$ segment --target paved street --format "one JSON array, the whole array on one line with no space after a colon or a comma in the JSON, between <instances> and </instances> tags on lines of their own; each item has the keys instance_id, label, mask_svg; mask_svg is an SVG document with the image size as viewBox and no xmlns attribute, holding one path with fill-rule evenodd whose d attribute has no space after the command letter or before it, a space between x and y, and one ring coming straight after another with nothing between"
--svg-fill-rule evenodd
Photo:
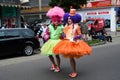
<instances>
[{"instance_id":1,"label":"paved street","mask_svg":"<svg viewBox=\"0 0 120 80\"><path fill-rule=\"evenodd\" d=\"M4 59L0 60L0 80L119 80L120 78L120 63L119 65L120 57L119 59L120 53L119 55L120 43L117 41L120 41L120 38L114 38L113 43L108 43L104 45L96 46L92 47L93 49L93 51L91 55L90 56L86 56L76 60L77 64L77 70L78 74L79 74L77 78L72 79L68 77L68 73L72 72L71 71L71 69L69 65L69 60L61 57L61 65L62 69L60 73L55 73L50 71L49 68L51 64L49 63L49 59L46 57L39 54L36 54L32 56L26 57L19 57Z\"/></svg>"}]
</instances>

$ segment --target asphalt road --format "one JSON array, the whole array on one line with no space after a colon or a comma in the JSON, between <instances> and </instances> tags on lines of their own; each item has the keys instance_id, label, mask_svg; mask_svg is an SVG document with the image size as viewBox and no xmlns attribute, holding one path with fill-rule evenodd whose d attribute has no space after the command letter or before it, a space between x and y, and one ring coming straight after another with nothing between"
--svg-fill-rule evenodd
<instances>
[{"instance_id":1,"label":"asphalt road","mask_svg":"<svg viewBox=\"0 0 120 80\"><path fill-rule=\"evenodd\" d=\"M55 73L49 70L49 69L51 65L48 58L39 54L33 55L34 56L24 57L19 57L4 59L0 60L0 80L116 80L120 80L120 44L113 44L115 45L111 45L107 46L108 45L103 46L93 47L93 51L91 55L89 56L85 56L79 59L76 59L77 65L77 69L78 75L76 78L72 78L72 79L67 75L71 72L71 66L70 68L69 60L61 57L61 65L62 69L61 72L57 73Z\"/></svg>"}]
</instances>

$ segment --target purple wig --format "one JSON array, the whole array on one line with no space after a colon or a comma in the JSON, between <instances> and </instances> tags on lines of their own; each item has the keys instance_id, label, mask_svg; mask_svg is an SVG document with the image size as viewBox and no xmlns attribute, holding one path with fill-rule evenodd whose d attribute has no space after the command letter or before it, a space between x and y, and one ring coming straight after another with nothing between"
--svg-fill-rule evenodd
<instances>
[{"instance_id":1,"label":"purple wig","mask_svg":"<svg viewBox=\"0 0 120 80\"><path fill-rule=\"evenodd\" d=\"M69 16L71 20L72 18L73 23L79 23L81 20L81 16L78 14L76 14L72 16L68 13L65 13L63 18L66 24L67 22L68 24L68 18Z\"/></svg>"}]
</instances>

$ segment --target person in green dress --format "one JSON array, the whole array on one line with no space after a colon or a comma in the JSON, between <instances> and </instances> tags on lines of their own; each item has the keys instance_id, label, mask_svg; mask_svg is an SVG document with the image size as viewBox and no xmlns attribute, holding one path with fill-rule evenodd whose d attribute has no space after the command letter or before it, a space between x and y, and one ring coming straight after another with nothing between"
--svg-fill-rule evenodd
<instances>
[{"instance_id":1,"label":"person in green dress","mask_svg":"<svg viewBox=\"0 0 120 80\"><path fill-rule=\"evenodd\" d=\"M60 35L61 37L63 27L61 23L61 18L62 18L64 14L64 10L62 8L55 6L55 7L49 10L47 14L47 16L51 18L52 23L50 25L49 23L48 29L47 29L45 34L41 35L45 38L46 41L44 45L42 46L41 50L41 54L48 56L52 64L51 68L50 69L55 72L59 72L60 70L60 59L59 55L55 55L52 51L54 47L60 40ZM55 61L54 56L53 58L53 54L56 58L56 62ZM57 65L56 63L57 62Z\"/></svg>"}]
</instances>

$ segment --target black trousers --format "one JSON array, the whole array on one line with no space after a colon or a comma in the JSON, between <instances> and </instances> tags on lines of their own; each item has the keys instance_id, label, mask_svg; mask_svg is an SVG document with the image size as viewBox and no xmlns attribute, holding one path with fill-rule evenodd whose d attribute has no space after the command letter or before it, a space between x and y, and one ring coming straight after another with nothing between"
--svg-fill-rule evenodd
<instances>
[{"instance_id":1,"label":"black trousers","mask_svg":"<svg viewBox=\"0 0 120 80\"><path fill-rule=\"evenodd\" d=\"M107 36L105 37L108 42L112 42L112 37L111 36Z\"/></svg>"}]
</instances>

